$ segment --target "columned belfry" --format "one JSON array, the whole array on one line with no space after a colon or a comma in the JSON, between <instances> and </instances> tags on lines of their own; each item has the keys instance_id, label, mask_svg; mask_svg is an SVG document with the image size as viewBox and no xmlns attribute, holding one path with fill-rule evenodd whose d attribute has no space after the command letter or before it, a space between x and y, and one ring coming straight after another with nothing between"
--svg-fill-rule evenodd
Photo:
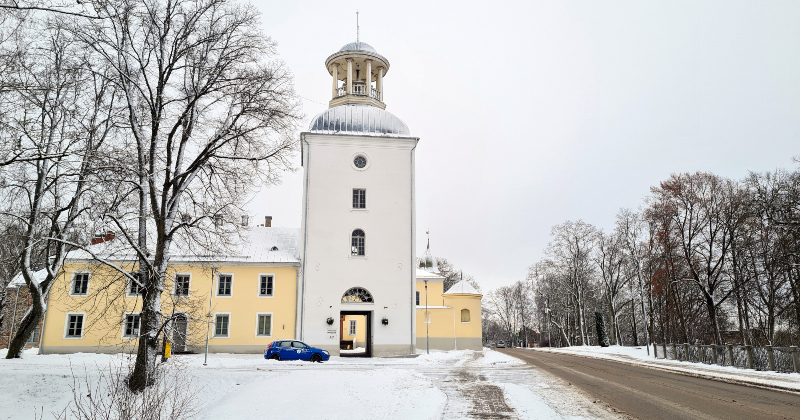
<instances>
[{"instance_id":1,"label":"columned belfry","mask_svg":"<svg viewBox=\"0 0 800 420\"><path fill-rule=\"evenodd\" d=\"M378 53L369 45L363 42L358 41L346 45L338 52L327 58L325 65L332 77L332 98L329 103L330 108L346 104L365 104L383 109L387 108L383 101L383 78L389 70L389 63L387 59Z\"/></svg>"}]
</instances>

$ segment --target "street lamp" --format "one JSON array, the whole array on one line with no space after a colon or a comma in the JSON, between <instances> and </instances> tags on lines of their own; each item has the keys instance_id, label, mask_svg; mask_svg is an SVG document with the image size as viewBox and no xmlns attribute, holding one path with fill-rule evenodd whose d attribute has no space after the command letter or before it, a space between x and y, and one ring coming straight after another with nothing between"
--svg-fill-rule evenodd
<instances>
[{"instance_id":1,"label":"street lamp","mask_svg":"<svg viewBox=\"0 0 800 420\"><path fill-rule=\"evenodd\" d=\"M212 267L211 280L211 288L209 298L209 308L207 318L207 334L205 346L205 353L203 366L207 366L207 361L209 346L209 342L211 319L212 301L214 286L214 280L216 271L216 267Z\"/></svg>"}]
</instances>

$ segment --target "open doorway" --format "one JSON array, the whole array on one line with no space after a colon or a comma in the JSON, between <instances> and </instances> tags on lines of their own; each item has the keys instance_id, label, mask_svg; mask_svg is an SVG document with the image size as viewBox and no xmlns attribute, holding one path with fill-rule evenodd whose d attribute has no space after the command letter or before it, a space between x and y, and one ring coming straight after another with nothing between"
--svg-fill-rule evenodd
<instances>
[{"instance_id":1,"label":"open doorway","mask_svg":"<svg viewBox=\"0 0 800 420\"><path fill-rule=\"evenodd\" d=\"M340 311L340 355L343 357L371 357L372 351L371 344L372 346L371 311Z\"/></svg>"}]
</instances>

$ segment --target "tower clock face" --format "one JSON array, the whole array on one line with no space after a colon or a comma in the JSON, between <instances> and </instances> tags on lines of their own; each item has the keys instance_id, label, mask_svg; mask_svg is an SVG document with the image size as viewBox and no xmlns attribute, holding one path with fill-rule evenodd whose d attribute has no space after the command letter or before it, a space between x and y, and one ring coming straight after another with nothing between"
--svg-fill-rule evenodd
<instances>
[{"instance_id":1,"label":"tower clock face","mask_svg":"<svg viewBox=\"0 0 800 420\"><path fill-rule=\"evenodd\" d=\"M357 168L361 169L365 168L367 164L367 159L363 156L359 155L354 158L354 164Z\"/></svg>"}]
</instances>

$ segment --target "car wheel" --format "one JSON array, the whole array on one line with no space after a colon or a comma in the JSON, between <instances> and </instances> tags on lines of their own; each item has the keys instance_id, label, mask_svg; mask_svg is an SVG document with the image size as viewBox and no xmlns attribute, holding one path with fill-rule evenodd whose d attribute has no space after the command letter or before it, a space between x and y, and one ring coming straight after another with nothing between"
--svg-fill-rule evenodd
<instances>
[{"instance_id":1,"label":"car wheel","mask_svg":"<svg viewBox=\"0 0 800 420\"><path fill-rule=\"evenodd\" d=\"M280 361L280 355L278 354L274 354L269 357L270 360L276 360Z\"/></svg>"},{"instance_id":2,"label":"car wheel","mask_svg":"<svg viewBox=\"0 0 800 420\"><path fill-rule=\"evenodd\" d=\"M320 355L315 353L315 354L312 355L310 359L311 362L320 362L321 364L321 359L322 359Z\"/></svg>"}]
</instances>

